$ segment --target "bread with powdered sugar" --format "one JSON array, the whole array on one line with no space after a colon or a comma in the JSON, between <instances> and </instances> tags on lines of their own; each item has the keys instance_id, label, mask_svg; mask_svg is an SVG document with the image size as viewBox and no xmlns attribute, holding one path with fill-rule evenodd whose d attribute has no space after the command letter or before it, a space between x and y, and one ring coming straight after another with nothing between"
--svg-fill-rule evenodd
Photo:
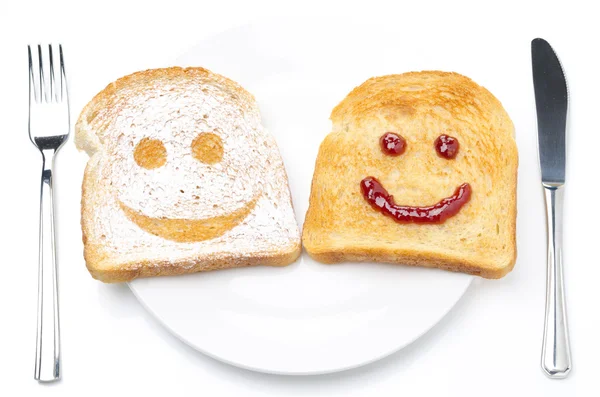
<instances>
[{"instance_id":1,"label":"bread with powdered sugar","mask_svg":"<svg viewBox=\"0 0 600 397\"><path fill-rule=\"evenodd\" d=\"M204 69L172 67L138 72L111 83L85 106L76 124L76 145L91 156L83 177L81 218L86 264L93 277L105 282L124 282L140 277L181 274L217 269L255 265L287 265L298 257L301 249L299 232L294 214L284 165L274 138L262 126L259 110L253 96L233 81Z\"/></svg>"}]
</instances>

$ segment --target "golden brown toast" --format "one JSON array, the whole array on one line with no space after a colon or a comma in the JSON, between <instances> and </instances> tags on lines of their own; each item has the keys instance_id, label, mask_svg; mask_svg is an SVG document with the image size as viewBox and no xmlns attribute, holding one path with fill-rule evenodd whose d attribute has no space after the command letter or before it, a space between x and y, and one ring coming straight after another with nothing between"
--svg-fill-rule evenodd
<instances>
[{"instance_id":1,"label":"golden brown toast","mask_svg":"<svg viewBox=\"0 0 600 397\"><path fill-rule=\"evenodd\" d=\"M254 97L233 81L204 69L174 67L137 72L111 83L84 108L76 125L76 145L90 155L82 187L82 225L87 267L93 277L106 282L128 281L138 277L179 274L250 265L288 265L300 255L300 235L294 215L285 169L275 140L262 126L259 111Z\"/></svg>"},{"instance_id":2,"label":"golden brown toast","mask_svg":"<svg viewBox=\"0 0 600 397\"><path fill-rule=\"evenodd\" d=\"M499 101L487 90L461 74L432 71L423 71L372 78L353 90L331 113L333 128L321 144L315 166L309 205L302 236L303 244L310 255L319 262L366 261L385 262L439 268L492 278L500 278L512 270L516 259L516 195L518 156L513 123ZM470 198L454 208L457 212L436 223L422 223L426 208L452 196L464 183L469 185ZM382 151L381 137L389 131L405 139L404 153L393 156ZM454 159L445 158L436 151L436 141L442 134L458 140L458 151ZM382 196L369 202L369 192L375 194L360 184L370 184L368 177L374 177L392 198ZM405 219L397 213L401 210L405 211Z\"/></svg>"}]
</instances>

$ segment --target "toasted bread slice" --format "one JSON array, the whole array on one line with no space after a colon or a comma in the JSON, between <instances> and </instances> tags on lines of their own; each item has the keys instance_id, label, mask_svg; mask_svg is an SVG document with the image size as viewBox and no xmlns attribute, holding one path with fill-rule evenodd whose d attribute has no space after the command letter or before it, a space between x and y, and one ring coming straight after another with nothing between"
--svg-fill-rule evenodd
<instances>
[{"instance_id":1,"label":"toasted bread slice","mask_svg":"<svg viewBox=\"0 0 600 397\"><path fill-rule=\"evenodd\" d=\"M288 265L300 255L300 235L294 215L285 169L274 138L263 127L254 97L233 81L204 69L175 67L133 73L110 84L84 107L76 125L76 146L91 155L83 179L81 210L85 260L92 276L105 282L120 282L148 276L171 275L250 265Z\"/></svg>"},{"instance_id":2,"label":"toasted bread slice","mask_svg":"<svg viewBox=\"0 0 600 397\"><path fill-rule=\"evenodd\" d=\"M317 260L326 263L349 261L376 261L439 268L492 278L501 278L513 268L516 258L516 194L518 157L513 124L501 104L491 93L468 78L455 73L428 71L372 78L353 90L332 112L333 130L320 145L314 173L309 207L303 229L303 244L310 255ZM399 205L422 208L433 205L452 195L459 186L470 184L470 199L457 212L440 223L420 223L418 211L409 209L405 219L398 219L382 210L365 198L361 184L368 177L375 177ZM393 157L383 152L380 139L386 132L393 132L405 139L404 153ZM459 150L454 159L445 158L436 152L435 142L440 135L448 135L459 141Z\"/></svg>"}]
</instances>

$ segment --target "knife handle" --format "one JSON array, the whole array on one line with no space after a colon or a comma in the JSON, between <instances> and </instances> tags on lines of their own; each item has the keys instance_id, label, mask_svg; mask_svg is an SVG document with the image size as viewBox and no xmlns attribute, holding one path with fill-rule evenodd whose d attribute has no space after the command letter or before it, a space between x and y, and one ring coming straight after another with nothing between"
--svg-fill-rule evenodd
<instances>
[{"instance_id":1,"label":"knife handle","mask_svg":"<svg viewBox=\"0 0 600 397\"><path fill-rule=\"evenodd\" d=\"M543 184L544 189L547 217L548 244L547 263L546 298L545 322L541 363L543 371L551 378L565 378L572 368L569 341L563 275L562 246L563 210L563 185L557 186Z\"/></svg>"}]
</instances>

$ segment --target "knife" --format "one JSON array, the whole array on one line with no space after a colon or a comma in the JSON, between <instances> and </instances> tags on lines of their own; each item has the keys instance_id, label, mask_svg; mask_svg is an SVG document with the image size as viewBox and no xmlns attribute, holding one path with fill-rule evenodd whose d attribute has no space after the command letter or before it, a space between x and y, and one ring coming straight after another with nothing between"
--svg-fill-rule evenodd
<instances>
[{"instance_id":1,"label":"knife","mask_svg":"<svg viewBox=\"0 0 600 397\"><path fill-rule=\"evenodd\" d=\"M560 63L550 44L542 38L536 38L531 42L533 78L537 113L538 145L542 184L545 197L548 236L545 323L543 340L541 364L544 371L550 378L565 378L572 368L568 331L563 274L563 257L562 253L563 199L565 180L566 151L565 145L566 125L568 105L568 94L566 80Z\"/></svg>"}]
</instances>

